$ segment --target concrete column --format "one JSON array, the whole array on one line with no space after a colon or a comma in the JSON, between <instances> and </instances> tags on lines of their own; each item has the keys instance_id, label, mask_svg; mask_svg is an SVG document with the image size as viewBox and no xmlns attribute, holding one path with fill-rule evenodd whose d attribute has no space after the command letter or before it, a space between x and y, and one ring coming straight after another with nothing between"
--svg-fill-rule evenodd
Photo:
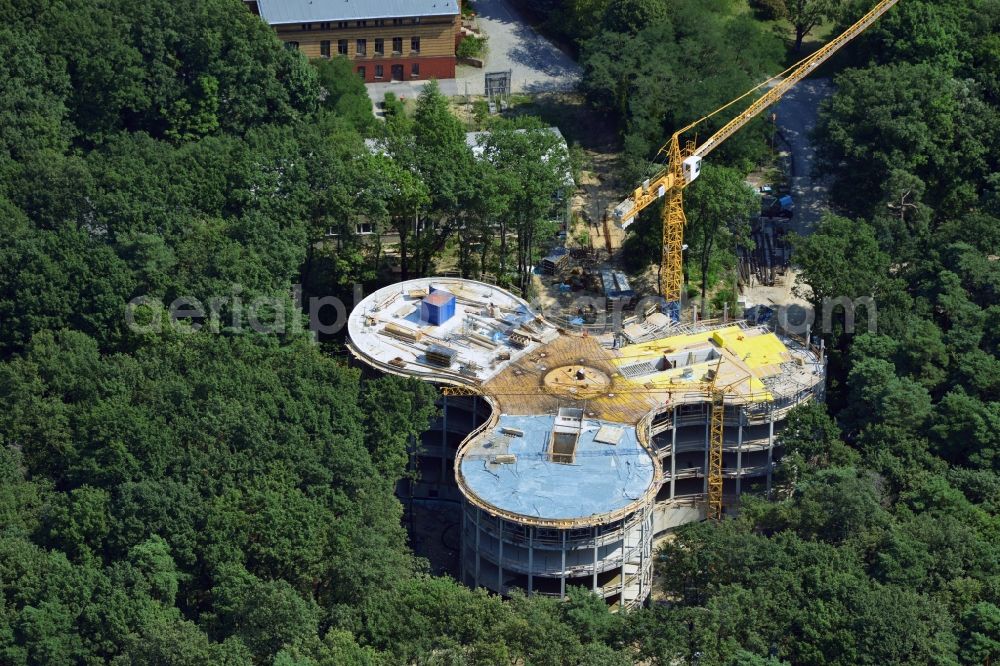
<instances>
[{"instance_id":1,"label":"concrete column","mask_svg":"<svg viewBox=\"0 0 1000 666\"><path fill-rule=\"evenodd\" d=\"M528 528L528 593L529 595L533 593L533 541L534 527L530 526Z\"/></svg>"},{"instance_id":2,"label":"concrete column","mask_svg":"<svg viewBox=\"0 0 1000 666\"><path fill-rule=\"evenodd\" d=\"M566 595L566 531L563 529L562 534L561 561L560 582L560 598L564 599Z\"/></svg>"},{"instance_id":3,"label":"concrete column","mask_svg":"<svg viewBox=\"0 0 1000 666\"><path fill-rule=\"evenodd\" d=\"M704 471L703 482L703 493L707 494L708 490L709 455L710 443L710 435L711 413L712 406L710 404L706 413L705 432L705 450L703 473Z\"/></svg>"},{"instance_id":4,"label":"concrete column","mask_svg":"<svg viewBox=\"0 0 1000 666\"><path fill-rule=\"evenodd\" d=\"M504 529L504 523L503 519L498 519L499 530L498 531L499 536L498 543L498 552L497 563L498 569L497 590L498 594L503 594L503 566L502 562L503 558L503 547L504 543L503 539Z\"/></svg>"},{"instance_id":5,"label":"concrete column","mask_svg":"<svg viewBox=\"0 0 1000 666\"><path fill-rule=\"evenodd\" d=\"M447 443L447 432L448 410L448 403L447 396L443 396L442 433L441 444L442 450L446 449Z\"/></svg>"},{"instance_id":6,"label":"concrete column","mask_svg":"<svg viewBox=\"0 0 1000 666\"><path fill-rule=\"evenodd\" d=\"M654 578L653 577L653 572L655 568L655 558L653 554L655 531L655 517L651 506L648 518L648 523L649 539L647 545L647 553L650 561L647 567L647 585L648 593L647 598L652 594Z\"/></svg>"},{"instance_id":7,"label":"concrete column","mask_svg":"<svg viewBox=\"0 0 1000 666\"><path fill-rule=\"evenodd\" d=\"M444 484L447 477L446 455L447 447L447 432L448 410L448 397L443 395L442 400L443 413L442 411L442 427L440 445L439 467L440 469L440 483Z\"/></svg>"},{"instance_id":8,"label":"concrete column","mask_svg":"<svg viewBox=\"0 0 1000 666\"><path fill-rule=\"evenodd\" d=\"M598 527L594 526L592 529L594 542L593 549L593 577L592 588L594 593L598 593Z\"/></svg>"},{"instance_id":9,"label":"concrete column","mask_svg":"<svg viewBox=\"0 0 1000 666\"><path fill-rule=\"evenodd\" d=\"M646 547L646 532L647 528L645 510L640 508L643 513L640 525L640 546L639 551L640 553L638 579L639 582L637 595L637 599L642 599L645 591L645 570L647 558Z\"/></svg>"},{"instance_id":10,"label":"concrete column","mask_svg":"<svg viewBox=\"0 0 1000 666\"><path fill-rule=\"evenodd\" d=\"M676 466L677 448L677 430L678 426L677 419L677 407L673 406L672 425L671 457L670 482L670 499L673 500L675 496Z\"/></svg>"},{"instance_id":11,"label":"concrete column","mask_svg":"<svg viewBox=\"0 0 1000 666\"><path fill-rule=\"evenodd\" d=\"M740 410L739 417L737 455L737 460L736 493L738 497L741 492L741 488L742 452L743 430L743 415L742 410Z\"/></svg>"},{"instance_id":12,"label":"concrete column","mask_svg":"<svg viewBox=\"0 0 1000 666\"><path fill-rule=\"evenodd\" d=\"M768 448L767 464L766 491L767 496L770 500L772 487L772 469L774 438L774 410L772 409L769 413L769 425Z\"/></svg>"},{"instance_id":13,"label":"concrete column","mask_svg":"<svg viewBox=\"0 0 1000 666\"><path fill-rule=\"evenodd\" d=\"M480 537L481 533L480 520L480 510L477 506L476 510L475 533L475 552L474 575L474 587L477 588L481 585L479 583L480 569Z\"/></svg>"},{"instance_id":14,"label":"concrete column","mask_svg":"<svg viewBox=\"0 0 1000 666\"><path fill-rule=\"evenodd\" d=\"M626 519L620 521L621 526L620 535L621 550L620 567L620 588L619 597L620 605L624 607L625 593L624 595L626 576L626 568L625 568L627 553L626 528Z\"/></svg>"},{"instance_id":15,"label":"concrete column","mask_svg":"<svg viewBox=\"0 0 1000 666\"><path fill-rule=\"evenodd\" d=\"M466 543L467 517L466 506L461 507L462 516L460 536L460 562L461 572L460 579L463 584L466 584L467 578L467 558Z\"/></svg>"}]
</instances>

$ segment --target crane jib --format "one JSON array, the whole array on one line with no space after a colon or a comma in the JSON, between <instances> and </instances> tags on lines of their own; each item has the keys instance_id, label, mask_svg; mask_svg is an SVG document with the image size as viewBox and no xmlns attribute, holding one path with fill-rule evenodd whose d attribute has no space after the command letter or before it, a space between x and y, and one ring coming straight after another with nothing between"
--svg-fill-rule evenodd
<instances>
[{"instance_id":1,"label":"crane jib","mask_svg":"<svg viewBox=\"0 0 1000 666\"><path fill-rule=\"evenodd\" d=\"M660 289L665 311L674 321L679 321L683 279L683 230L686 220L683 208L683 188L699 176L703 158L817 68L844 45L861 33L899 0L882 0L861 19L825 46L776 77L771 78L727 104L672 135L664 151L668 157L666 167L654 177L635 189L630 197L614 208L614 219L625 229L639 212L661 197L667 198L662 213L663 249L660 267L661 284ZM722 460L726 387L715 386L718 365L710 387L711 401L706 515L709 519L720 520L723 513L723 481ZM679 136L769 85L768 90L699 146L689 145L682 150Z\"/></svg>"},{"instance_id":2,"label":"crane jib","mask_svg":"<svg viewBox=\"0 0 1000 666\"><path fill-rule=\"evenodd\" d=\"M827 60L843 46L860 34L900 0L882 0L862 18L826 45L796 65L785 78L772 77L765 84L774 82L774 86L690 153L690 156L705 157L769 106L779 100L783 95ZM612 217L624 229L632 223L636 215L662 196L674 186L670 164L649 182L651 186L638 187L629 198L614 207ZM689 130L762 87L758 86L682 130ZM690 178L677 184L682 188L694 178ZM677 134L671 140L677 140Z\"/></svg>"}]
</instances>

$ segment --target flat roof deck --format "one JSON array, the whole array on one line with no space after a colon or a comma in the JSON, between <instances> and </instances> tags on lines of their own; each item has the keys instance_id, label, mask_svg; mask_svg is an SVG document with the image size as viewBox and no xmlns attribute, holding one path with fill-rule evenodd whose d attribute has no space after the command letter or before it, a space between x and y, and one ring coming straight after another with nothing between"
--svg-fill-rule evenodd
<instances>
[{"instance_id":1,"label":"flat roof deck","mask_svg":"<svg viewBox=\"0 0 1000 666\"><path fill-rule=\"evenodd\" d=\"M705 403L713 376L728 405L792 404L823 380L823 364L815 353L762 327L743 323L687 326L674 335L614 349L612 340L558 330L535 313L524 300L492 285L455 278L423 278L386 287L365 298L349 316L350 350L359 358L387 372L418 377L440 384L463 386L487 397L493 407L492 426L466 442L455 457L460 486L469 499L502 514L513 514L528 521L591 521L591 517L619 512L644 495L657 477L642 421L668 405ZM585 424L571 462L554 462L547 453L557 412L564 408L578 409ZM437 325L427 321L421 303L434 287L455 294L455 315ZM618 445L597 442L593 439L602 426L622 430ZM523 436L502 436L505 428L523 432ZM514 455L514 462L493 459L498 455Z\"/></svg>"},{"instance_id":2,"label":"flat roof deck","mask_svg":"<svg viewBox=\"0 0 1000 666\"><path fill-rule=\"evenodd\" d=\"M584 418L571 464L550 461L551 433L556 421L556 416L518 416L502 415L495 427L480 434L464 449L459 468L467 488L484 503L504 511L532 518L551 520L587 519L623 509L641 499L650 488L655 476L653 457L639 442L633 427ZM594 439L603 426L618 435L618 444L605 443ZM501 463L491 462L499 455L513 455L515 462ZM504 429L512 429L524 434L520 436L504 436ZM608 439L606 429L602 438Z\"/></svg>"},{"instance_id":3,"label":"flat roof deck","mask_svg":"<svg viewBox=\"0 0 1000 666\"><path fill-rule=\"evenodd\" d=\"M732 325L693 334L684 334L615 349L604 346L598 338L566 334L519 357L482 384L482 392L495 400L501 413L510 414L548 413L571 403L583 404L588 417L624 423L636 424L653 409L670 403L703 401L713 372L718 369L717 386L727 388L727 404L764 402L773 399L772 382L765 382L767 378L792 371L790 364L798 370L807 365L807 352L787 348L774 334L761 328ZM604 374L611 380L598 395L591 392L578 398L565 391L553 391L544 379L552 369L583 364ZM662 361L665 354L678 363L679 367L666 369ZM803 366L792 363L797 356L803 358ZM809 372L802 371L803 383L808 382Z\"/></svg>"},{"instance_id":4,"label":"flat roof deck","mask_svg":"<svg viewBox=\"0 0 1000 666\"><path fill-rule=\"evenodd\" d=\"M541 321L525 301L504 290L483 283L456 278L422 278L388 286L369 295L356 306L348 318L349 344L356 356L385 371L410 376L422 376L445 383L477 385L498 373L512 361L530 353L544 342L558 336L555 328ZM428 320L426 308L421 307L425 297L433 303L432 289L444 290L455 296L455 314L445 321L435 324ZM427 352L435 345L455 351L455 362L449 366L440 366L427 357Z\"/></svg>"}]
</instances>

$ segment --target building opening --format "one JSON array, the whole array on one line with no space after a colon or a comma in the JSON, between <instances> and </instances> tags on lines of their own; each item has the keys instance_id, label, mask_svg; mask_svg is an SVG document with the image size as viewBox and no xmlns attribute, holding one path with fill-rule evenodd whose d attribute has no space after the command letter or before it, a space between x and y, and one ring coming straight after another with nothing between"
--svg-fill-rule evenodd
<instances>
[{"instance_id":1,"label":"building opening","mask_svg":"<svg viewBox=\"0 0 1000 666\"><path fill-rule=\"evenodd\" d=\"M582 431L583 419L583 410L576 408L559 408L551 436L550 458L552 462L563 464L573 464L578 440Z\"/></svg>"}]
</instances>

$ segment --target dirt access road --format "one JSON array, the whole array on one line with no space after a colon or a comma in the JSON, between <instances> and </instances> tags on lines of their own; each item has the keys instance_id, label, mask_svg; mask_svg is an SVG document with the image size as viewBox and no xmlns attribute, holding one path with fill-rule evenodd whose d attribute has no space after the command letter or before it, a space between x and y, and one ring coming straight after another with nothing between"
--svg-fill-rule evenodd
<instances>
[{"instance_id":1,"label":"dirt access road","mask_svg":"<svg viewBox=\"0 0 1000 666\"><path fill-rule=\"evenodd\" d=\"M802 81L786 94L776 105L774 111L777 116L777 125L791 155L790 192L794 201L794 215L791 226L798 233L807 235L813 231L824 213L829 211L828 197L829 184L827 179L813 177L816 161L816 148L811 135L817 124L819 108L822 102L833 94L834 90L831 80L821 78Z\"/></svg>"},{"instance_id":2,"label":"dirt access road","mask_svg":"<svg viewBox=\"0 0 1000 666\"><path fill-rule=\"evenodd\" d=\"M829 211L829 179L814 176L816 161L816 147L811 137L818 120L819 108L823 101L833 94L834 88L830 79L819 78L802 81L785 95L774 107L778 127L789 154L790 170L790 190L794 203L794 216L787 226L799 235L808 235L813 232L824 214ZM755 285L743 291L752 304L777 305L807 305L801 294L809 287L797 280L798 272L793 268L783 282L770 286Z\"/></svg>"}]
</instances>

